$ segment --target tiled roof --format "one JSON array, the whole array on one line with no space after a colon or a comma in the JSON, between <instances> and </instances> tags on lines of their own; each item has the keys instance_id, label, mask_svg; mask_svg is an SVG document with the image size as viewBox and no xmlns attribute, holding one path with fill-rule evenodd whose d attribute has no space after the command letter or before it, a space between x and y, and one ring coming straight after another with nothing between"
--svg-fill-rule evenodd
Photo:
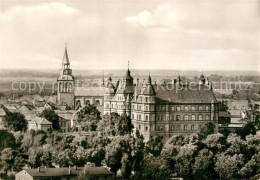
<instances>
[{"instance_id":1,"label":"tiled roof","mask_svg":"<svg viewBox=\"0 0 260 180\"><path fill-rule=\"evenodd\" d=\"M160 102L161 101L166 101L178 103L210 103L212 102L217 103L215 96L213 91L207 87L203 85L198 85L190 87L175 88L177 86L170 84L167 85L154 85L153 84L156 95L156 100Z\"/></svg>"},{"instance_id":2,"label":"tiled roof","mask_svg":"<svg viewBox=\"0 0 260 180\"><path fill-rule=\"evenodd\" d=\"M70 168L41 168L39 173L38 169L26 169L25 171L33 177L53 177L70 176L75 176L81 173L82 171L82 169L78 168L77 170L72 168L71 168L71 172L69 175L69 170Z\"/></svg>"},{"instance_id":3,"label":"tiled roof","mask_svg":"<svg viewBox=\"0 0 260 180\"><path fill-rule=\"evenodd\" d=\"M41 168L39 173L38 169L26 169L25 171L33 177L54 177L71 176L76 176L82 172L83 170L83 168L76 168L78 169L72 168ZM84 170L86 174L92 175L113 175L113 173L104 167L88 167ZM69 172L70 170L70 174Z\"/></svg>"},{"instance_id":4,"label":"tiled roof","mask_svg":"<svg viewBox=\"0 0 260 180\"><path fill-rule=\"evenodd\" d=\"M104 87L83 87L85 88L81 87L76 87L75 90L75 96L102 96L103 98L105 89Z\"/></svg>"}]
</instances>

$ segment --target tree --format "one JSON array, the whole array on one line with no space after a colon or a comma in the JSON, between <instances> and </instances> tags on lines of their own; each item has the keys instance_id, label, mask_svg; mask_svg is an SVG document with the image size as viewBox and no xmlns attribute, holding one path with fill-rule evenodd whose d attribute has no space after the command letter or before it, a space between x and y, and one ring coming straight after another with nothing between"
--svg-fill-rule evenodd
<instances>
[{"instance_id":1,"label":"tree","mask_svg":"<svg viewBox=\"0 0 260 180\"><path fill-rule=\"evenodd\" d=\"M59 121L59 117L55 112L54 110L50 109L45 109L45 111L44 109L40 115L40 117L42 117L46 119L51 122L52 122L52 128L55 130L59 130L60 128Z\"/></svg>"},{"instance_id":2,"label":"tree","mask_svg":"<svg viewBox=\"0 0 260 180\"><path fill-rule=\"evenodd\" d=\"M4 148L6 149L2 150L0 158L1 159L0 164L0 168L1 170L0 175L2 171L3 174L7 174L8 171L11 171L14 163L14 157L15 159L14 152L11 148Z\"/></svg>"},{"instance_id":3,"label":"tree","mask_svg":"<svg viewBox=\"0 0 260 180\"><path fill-rule=\"evenodd\" d=\"M213 177L214 171L214 165L213 156L214 158L213 152L207 149L202 149L195 158L195 161L193 165L192 166L193 176L196 177L198 178L196 179L206 179L204 180L210 179Z\"/></svg>"},{"instance_id":4,"label":"tree","mask_svg":"<svg viewBox=\"0 0 260 180\"><path fill-rule=\"evenodd\" d=\"M11 133L6 130L0 130L0 151L1 151L6 148L11 148L15 146L15 138L12 133Z\"/></svg>"},{"instance_id":5,"label":"tree","mask_svg":"<svg viewBox=\"0 0 260 180\"><path fill-rule=\"evenodd\" d=\"M9 112L11 113L7 113L7 116L5 120L4 121L5 127L14 131L25 131L27 130L27 126L28 124L26 120L25 119L24 115L20 114L22 113L15 112L13 113Z\"/></svg>"},{"instance_id":6,"label":"tree","mask_svg":"<svg viewBox=\"0 0 260 180\"><path fill-rule=\"evenodd\" d=\"M243 139L245 139L247 135L251 134L254 135L256 134L256 128L255 128L253 123L252 122L248 122L242 129L239 129L235 132Z\"/></svg>"},{"instance_id":7,"label":"tree","mask_svg":"<svg viewBox=\"0 0 260 180\"><path fill-rule=\"evenodd\" d=\"M163 137L161 136L157 136L152 138L146 143L146 151L156 157L157 156L159 156L163 147Z\"/></svg>"},{"instance_id":8,"label":"tree","mask_svg":"<svg viewBox=\"0 0 260 180\"><path fill-rule=\"evenodd\" d=\"M199 134L200 139L204 139L205 138L209 135L214 133L215 125L211 122L210 122L206 124L205 125L201 130Z\"/></svg>"}]
</instances>

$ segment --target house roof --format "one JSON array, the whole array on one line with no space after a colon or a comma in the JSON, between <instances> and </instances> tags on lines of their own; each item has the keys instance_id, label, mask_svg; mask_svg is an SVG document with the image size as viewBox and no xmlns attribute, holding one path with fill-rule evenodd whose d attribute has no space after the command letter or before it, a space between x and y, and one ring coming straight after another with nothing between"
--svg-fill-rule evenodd
<instances>
[{"instance_id":1,"label":"house roof","mask_svg":"<svg viewBox=\"0 0 260 180\"><path fill-rule=\"evenodd\" d=\"M102 86L98 87L76 87L75 90L75 96L102 96L102 97L104 96L105 88L106 87L101 87Z\"/></svg>"},{"instance_id":2,"label":"house roof","mask_svg":"<svg viewBox=\"0 0 260 180\"><path fill-rule=\"evenodd\" d=\"M219 113L219 117L231 117L231 114L228 112L224 111L220 111Z\"/></svg>"},{"instance_id":3,"label":"house roof","mask_svg":"<svg viewBox=\"0 0 260 180\"><path fill-rule=\"evenodd\" d=\"M156 95L156 101L158 102L163 101L167 101L177 103L216 103L218 102L215 97L213 90L209 89L207 86L203 85L198 85L191 87L186 86L188 87L183 86L178 88L175 84L167 84L165 85L154 85L153 84Z\"/></svg>"},{"instance_id":4,"label":"house roof","mask_svg":"<svg viewBox=\"0 0 260 180\"><path fill-rule=\"evenodd\" d=\"M41 168L39 172L38 169L26 169L23 171L25 171L33 177L53 177L72 176L76 176L82 172L83 168L81 167L76 169L74 168ZM86 173L90 175L113 175L113 173L104 167L87 167L84 169L85 173ZM68 172L71 171L70 173Z\"/></svg>"},{"instance_id":5,"label":"house roof","mask_svg":"<svg viewBox=\"0 0 260 180\"><path fill-rule=\"evenodd\" d=\"M106 168L104 167L87 167L85 170L85 172L91 175L112 175L113 173Z\"/></svg>"},{"instance_id":6,"label":"house roof","mask_svg":"<svg viewBox=\"0 0 260 180\"><path fill-rule=\"evenodd\" d=\"M59 114L58 115L58 116L66 120L70 120L73 114L69 113L71 114L67 114L61 113Z\"/></svg>"},{"instance_id":7,"label":"house roof","mask_svg":"<svg viewBox=\"0 0 260 180\"><path fill-rule=\"evenodd\" d=\"M75 169L71 168L71 173L69 175L69 170L70 168L41 168L39 173L38 169L25 169L25 171L33 177L53 177L70 176L75 176L81 173L82 172L82 168L79 168Z\"/></svg>"},{"instance_id":8,"label":"house roof","mask_svg":"<svg viewBox=\"0 0 260 180\"><path fill-rule=\"evenodd\" d=\"M44 118L40 117L36 117L29 123L34 123L44 125L52 125L52 122L51 122Z\"/></svg>"},{"instance_id":9,"label":"house roof","mask_svg":"<svg viewBox=\"0 0 260 180\"><path fill-rule=\"evenodd\" d=\"M5 116L6 114L6 113L3 108L0 108L0 116Z\"/></svg>"}]
</instances>

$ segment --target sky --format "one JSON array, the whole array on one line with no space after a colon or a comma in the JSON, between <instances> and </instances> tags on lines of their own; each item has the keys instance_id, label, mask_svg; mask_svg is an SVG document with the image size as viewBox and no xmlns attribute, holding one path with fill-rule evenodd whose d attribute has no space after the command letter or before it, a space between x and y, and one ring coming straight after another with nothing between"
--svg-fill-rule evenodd
<instances>
[{"instance_id":1,"label":"sky","mask_svg":"<svg viewBox=\"0 0 260 180\"><path fill-rule=\"evenodd\" d=\"M129 60L131 69L150 69L197 70L201 71L218 70L229 70L260 71L259 44L260 40L259 29L259 0L198 0L176 0L166 1L144 0L106 0L54 1L46 0L42 1L14 0L0 0L0 69L60 69L65 45L67 44L68 53L72 69L126 69Z\"/></svg>"}]
</instances>

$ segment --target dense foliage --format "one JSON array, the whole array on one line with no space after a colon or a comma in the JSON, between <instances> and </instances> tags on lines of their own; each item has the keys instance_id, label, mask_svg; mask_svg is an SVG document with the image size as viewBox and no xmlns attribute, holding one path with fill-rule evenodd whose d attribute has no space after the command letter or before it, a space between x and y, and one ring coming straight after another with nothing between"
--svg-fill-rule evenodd
<instances>
[{"instance_id":1,"label":"dense foliage","mask_svg":"<svg viewBox=\"0 0 260 180\"><path fill-rule=\"evenodd\" d=\"M22 113L14 112L15 113L10 112L6 114L8 115L7 116L5 120L4 121L5 127L13 131L26 131L27 129L28 124L26 120L25 119L24 115L20 114Z\"/></svg>"},{"instance_id":2,"label":"dense foliage","mask_svg":"<svg viewBox=\"0 0 260 180\"><path fill-rule=\"evenodd\" d=\"M52 122L52 128L55 130L59 130L60 128L59 121L59 117L55 112L54 110L50 109L45 109L45 111L44 109L40 115L42 117L46 119L51 122Z\"/></svg>"},{"instance_id":3,"label":"dense foliage","mask_svg":"<svg viewBox=\"0 0 260 180\"><path fill-rule=\"evenodd\" d=\"M89 130L89 134L83 135L78 132L67 134L64 133L36 131L19 132L10 133L6 131L0 131L0 138L3 136L8 137L8 140L1 139L0 148L0 154L1 160L0 167L1 173L16 172L20 170L26 165L35 168L40 166L53 167L57 165L61 167L76 166L83 166L89 163L93 163L97 166L105 165L109 167L112 172L118 175L120 174L126 179L168 179L175 176L187 179L248 179L256 174L260 173L260 137L250 123L242 130L235 133L231 133L227 131L223 134L219 133L214 134L214 126L210 123L197 134L185 135L175 135L168 139L167 142L163 142L162 137L153 137L146 143L138 131L133 135L133 126L129 117L124 114L120 116L114 113L105 116L101 119L95 108L87 107L81 111L81 121L84 122L90 119L96 122L96 131Z\"/></svg>"}]
</instances>

